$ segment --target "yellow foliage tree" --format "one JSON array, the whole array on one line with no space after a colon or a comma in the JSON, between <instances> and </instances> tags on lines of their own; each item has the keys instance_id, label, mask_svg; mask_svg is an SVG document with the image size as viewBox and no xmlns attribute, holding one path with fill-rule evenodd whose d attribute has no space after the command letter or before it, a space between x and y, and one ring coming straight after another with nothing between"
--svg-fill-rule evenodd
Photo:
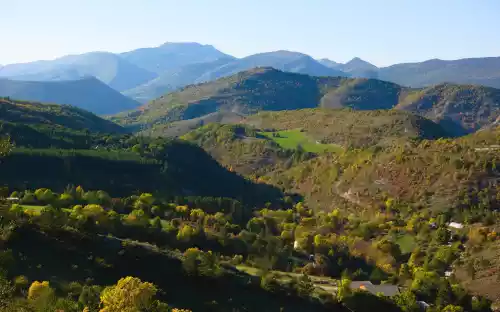
<instances>
[{"instance_id":1,"label":"yellow foliage tree","mask_svg":"<svg viewBox=\"0 0 500 312\"><path fill-rule=\"evenodd\" d=\"M101 294L101 303L103 307L99 312L137 312L147 310L153 302L153 298L157 292L157 288L152 283L144 282L137 278L128 276L119 280L115 286L107 287Z\"/></svg>"},{"instance_id":2,"label":"yellow foliage tree","mask_svg":"<svg viewBox=\"0 0 500 312\"><path fill-rule=\"evenodd\" d=\"M13 146L12 145L10 141L10 138L0 138L0 157L3 157L7 155L11 152Z\"/></svg>"},{"instance_id":3,"label":"yellow foliage tree","mask_svg":"<svg viewBox=\"0 0 500 312\"><path fill-rule=\"evenodd\" d=\"M28 299L30 300L34 300L41 297L45 296L52 291L51 289L48 281L44 281L40 282L38 281L34 281L29 288L28 293Z\"/></svg>"},{"instance_id":4,"label":"yellow foliage tree","mask_svg":"<svg viewBox=\"0 0 500 312\"><path fill-rule=\"evenodd\" d=\"M28 293L28 300L32 301L36 307L42 308L47 306L50 301L54 298L54 291L50 286L48 281L44 281L40 282L38 281L34 281L29 288Z\"/></svg>"}]
</instances>

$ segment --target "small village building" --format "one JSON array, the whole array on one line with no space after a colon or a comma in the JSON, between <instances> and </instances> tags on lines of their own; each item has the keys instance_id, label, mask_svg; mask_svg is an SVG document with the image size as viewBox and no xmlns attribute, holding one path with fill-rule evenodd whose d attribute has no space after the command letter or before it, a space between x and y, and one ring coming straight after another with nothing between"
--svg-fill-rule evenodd
<instances>
[{"instance_id":1,"label":"small village building","mask_svg":"<svg viewBox=\"0 0 500 312\"><path fill-rule=\"evenodd\" d=\"M451 228L458 229L463 229L464 227L464 225L460 223L455 222L451 222L447 225Z\"/></svg>"},{"instance_id":2,"label":"small village building","mask_svg":"<svg viewBox=\"0 0 500 312\"><path fill-rule=\"evenodd\" d=\"M350 287L353 290L358 290L367 291L374 295L376 295L380 293L387 297L391 297L399 294L400 292L399 287L398 285L386 284L375 285L369 281L352 281Z\"/></svg>"}]
</instances>

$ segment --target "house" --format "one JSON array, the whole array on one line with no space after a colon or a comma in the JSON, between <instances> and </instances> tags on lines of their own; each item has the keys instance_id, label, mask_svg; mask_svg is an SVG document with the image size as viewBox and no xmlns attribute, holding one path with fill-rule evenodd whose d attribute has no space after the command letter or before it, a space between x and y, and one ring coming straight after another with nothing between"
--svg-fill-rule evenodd
<instances>
[{"instance_id":1,"label":"house","mask_svg":"<svg viewBox=\"0 0 500 312\"><path fill-rule=\"evenodd\" d=\"M297 250L301 249L300 244L298 240L295 240L294 243L294 249Z\"/></svg>"},{"instance_id":2,"label":"house","mask_svg":"<svg viewBox=\"0 0 500 312\"><path fill-rule=\"evenodd\" d=\"M460 223L455 222L451 222L447 225L451 228L459 229L463 229L464 225Z\"/></svg>"},{"instance_id":3,"label":"house","mask_svg":"<svg viewBox=\"0 0 500 312\"><path fill-rule=\"evenodd\" d=\"M9 197L5 199L8 201L13 202L18 202L20 199L17 197Z\"/></svg>"},{"instance_id":4,"label":"house","mask_svg":"<svg viewBox=\"0 0 500 312\"><path fill-rule=\"evenodd\" d=\"M376 295L379 293L383 294L384 296L391 297L396 295L400 293L398 285L386 284L375 285L370 282L371 281L352 281L350 287L353 290L360 290L367 291L374 295Z\"/></svg>"},{"instance_id":5,"label":"house","mask_svg":"<svg viewBox=\"0 0 500 312\"><path fill-rule=\"evenodd\" d=\"M445 277L451 277L453 273L452 271L446 271L445 273Z\"/></svg>"}]
</instances>

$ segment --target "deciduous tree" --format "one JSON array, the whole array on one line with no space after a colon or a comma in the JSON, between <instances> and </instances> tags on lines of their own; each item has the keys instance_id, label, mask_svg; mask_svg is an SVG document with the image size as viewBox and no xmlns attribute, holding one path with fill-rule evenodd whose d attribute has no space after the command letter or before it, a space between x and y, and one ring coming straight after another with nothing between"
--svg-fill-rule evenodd
<instances>
[{"instance_id":1,"label":"deciduous tree","mask_svg":"<svg viewBox=\"0 0 500 312\"><path fill-rule=\"evenodd\" d=\"M103 307L99 312L132 312L147 311L153 303L153 298L157 292L157 288L152 283L144 282L137 278L128 276L119 280L116 285L106 288L101 294L101 303Z\"/></svg>"}]
</instances>

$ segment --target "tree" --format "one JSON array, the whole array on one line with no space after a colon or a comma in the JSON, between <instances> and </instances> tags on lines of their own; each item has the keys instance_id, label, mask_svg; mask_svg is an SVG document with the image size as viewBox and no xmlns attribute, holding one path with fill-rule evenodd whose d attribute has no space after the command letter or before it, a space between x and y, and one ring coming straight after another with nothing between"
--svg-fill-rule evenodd
<instances>
[{"instance_id":1,"label":"tree","mask_svg":"<svg viewBox=\"0 0 500 312\"><path fill-rule=\"evenodd\" d=\"M8 280L3 277L0 277L0 307L4 305L5 303L11 299L14 293L15 289L15 288Z\"/></svg>"},{"instance_id":2,"label":"tree","mask_svg":"<svg viewBox=\"0 0 500 312\"><path fill-rule=\"evenodd\" d=\"M196 222L203 222L205 214L203 210L199 209L192 209L190 213L190 217L191 221Z\"/></svg>"},{"instance_id":3,"label":"tree","mask_svg":"<svg viewBox=\"0 0 500 312\"><path fill-rule=\"evenodd\" d=\"M95 311L99 308L100 298L100 294L102 290L99 286L94 285L92 286L85 286L83 287L78 299L79 304L85 307L91 311Z\"/></svg>"},{"instance_id":4,"label":"tree","mask_svg":"<svg viewBox=\"0 0 500 312\"><path fill-rule=\"evenodd\" d=\"M314 289L314 285L309 277L305 274L303 274L300 278L299 276L298 282L296 286L296 290L298 295L305 298L310 296Z\"/></svg>"},{"instance_id":5,"label":"tree","mask_svg":"<svg viewBox=\"0 0 500 312\"><path fill-rule=\"evenodd\" d=\"M184 252L183 257L184 255L182 262L183 269L190 275L196 275L198 271L198 257L201 252L198 248L189 248Z\"/></svg>"},{"instance_id":6,"label":"tree","mask_svg":"<svg viewBox=\"0 0 500 312\"><path fill-rule=\"evenodd\" d=\"M105 288L100 297L103 308L99 312L130 312L149 311L153 303L153 298L157 292L157 288L152 283L144 282L137 278L128 276L119 280L116 285Z\"/></svg>"},{"instance_id":7,"label":"tree","mask_svg":"<svg viewBox=\"0 0 500 312\"><path fill-rule=\"evenodd\" d=\"M59 203L62 207L66 207L70 205L74 200L72 195L70 194L64 193L59 196Z\"/></svg>"},{"instance_id":8,"label":"tree","mask_svg":"<svg viewBox=\"0 0 500 312\"><path fill-rule=\"evenodd\" d=\"M436 241L441 244L447 244L450 238L450 234L449 230L444 227L441 227L436 230L435 237Z\"/></svg>"},{"instance_id":9,"label":"tree","mask_svg":"<svg viewBox=\"0 0 500 312\"><path fill-rule=\"evenodd\" d=\"M351 284L351 280L348 278L343 277L338 283L337 297L337 301L339 302L343 301L352 294L352 291L350 286Z\"/></svg>"},{"instance_id":10,"label":"tree","mask_svg":"<svg viewBox=\"0 0 500 312\"><path fill-rule=\"evenodd\" d=\"M415 273L413 281L411 285L411 289L426 296L430 296L432 292L437 290L440 285L440 280L438 274L435 272L431 272L420 270Z\"/></svg>"},{"instance_id":11,"label":"tree","mask_svg":"<svg viewBox=\"0 0 500 312\"><path fill-rule=\"evenodd\" d=\"M441 312L462 312L465 310L462 307L453 305L449 304L451 305L448 305L441 310Z\"/></svg>"},{"instance_id":12,"label":"tree","mask_svg":"<svg viewBox=\"0 0 500 312\"><path fill-rule=\"evenodd\" d=\"M403 312L418 312L420 311L420 307L417 303L416 297L414 293L408 290L406 290L397 295L393 298L394 302L398 305Z\"/></svg>"},{"instance_id":13,"label":"tree","mask_svg":"<svg viewBox=\"0 0 500 312\"><path fill-rule=\"evenodd\" d=\"M107 219L107 214L103 207L97 204L90 204L85 206L82 210L82 214L86 216L87 217L91 218L96 221L101 222L105 222Z\"/></svg>"},{"instance_id":14,"label":"tree","mask_svg":"<svg viewBox=\"0 0 500 312\"><path fill-rule=\"evenodd\" d=\"M24 209L21 205L17 204L12 204L11 208L9 210L10 213L14 215L18 218L22 217L24 214Z\"/></svg>"},{"instance_id":15,"label":"tree","mask_svg":"<svg viewBox=\"0 0 500 312\"><path fill-rule=\"evenodd\" d=\"M43 188L39 189L37 189L34 194L38 201L48 204L52 202L55 198L55 196L53 192L49 189Z\"/></svg>"},{"instance_id":16,"label":"tree","mask_svg":"<svg viewBox=\"0 0 500 312\"><path fill-rule=\"evenodd\" d=\"M139 201L149 206L152 206L155 201L155 199L152 194L148 193L142 193L139 197Z\"/></svg>"},{"instance_id":17,"label":"tree","mask_svg":"<svg viewBox=\"0 0 500 312\"><path fill-rule=\"evenodd\" d=\"M206 252L200 252L199 256L200 262L198 269L199 274L203 276L217 277L218 276L222 274L222 271L220 266L218 256L210 250Z\"/></svg>"},{"instance_id":18,"label":"tree","mask_svg":"<svg viewBox=\"0 0 500 312\"><path fill-rule=\"evenodd\" d=\"M10 141L10 138L8 137L6 138L0 138L0 157L4 157L8 155L12 150L13 146Z\"/></svg>"},{"instance_id":19,"label":"tree","mask_svg":"<svg viewBox=\"0 0 500 312\"><path fill-rule=\"evenodd\" d=\"M177 238L180 241L189 242L192 238L194 236L197 234L198 234L196 229L195 228L191 226L186 224L187 225L183 225L181 229L178 231Z\"/></svg>"},{"instance_id":20,"label":"tree","mask_svg":"<svg viewBox=\"0 0 500 312\"><path fill-rule=\"evenodd\" d=\"M53 290L50 286L48 281L44 281L40 282L38 281L34 281L29 288L28 293L28 300L32 302L37 309L42 310L49 306L55 299Z\"/></svg>"}]
</instances>

